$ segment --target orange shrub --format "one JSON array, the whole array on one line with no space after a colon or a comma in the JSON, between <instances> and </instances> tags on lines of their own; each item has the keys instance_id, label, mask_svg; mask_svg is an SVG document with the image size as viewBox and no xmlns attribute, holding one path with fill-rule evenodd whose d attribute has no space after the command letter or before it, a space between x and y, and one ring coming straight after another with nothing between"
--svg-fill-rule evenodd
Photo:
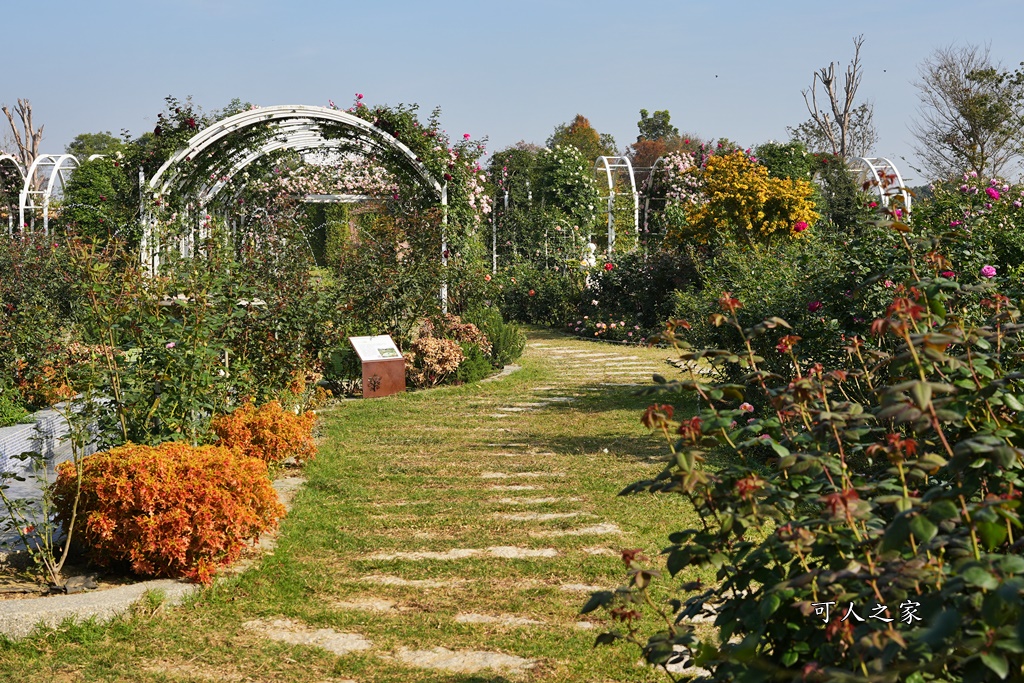
<instances>
[{"instance_id":1,"label":"orange shrub","mask_svg":"<svg viewBox=\"0 0 1024 683\"><path fill-rule=\"evenodd\" d=\"M227 448L215 446L194 447L180 442L170 442L154 447L130 444L84 458L80 507L75 531L87 546L93 560L102 566L125 561L138 574L149 576L185 577L209 584L217 567L237 560L247 539L255 539L260 533L275 526L284 511L269 480L265 462L238 456ZM58 468L58 476L52 488L59 523L67 525L71 517L75 491L75 471L68 461Z\"/></svg>"},{"instance_id":2,"label":"orange shrub","mask_svg":"<svg viewBox=\"0 0 1024 683\"><path fill-rule=\"evenodd\" d=\"M219 444L230 448L241 455L257 458L269 463L280 463L292 456L299 462L315 457L317 449L311 433L316 415L311 411L300 415L284 410L279 402L274 401L257 408L250 402L229 414L216 417L212 422L212 428L220 440Z\"/></svg>"}]
</instances>

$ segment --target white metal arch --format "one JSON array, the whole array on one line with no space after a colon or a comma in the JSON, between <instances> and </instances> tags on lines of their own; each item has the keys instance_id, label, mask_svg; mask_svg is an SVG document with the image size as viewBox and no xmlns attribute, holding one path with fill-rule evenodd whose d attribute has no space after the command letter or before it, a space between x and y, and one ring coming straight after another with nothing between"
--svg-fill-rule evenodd
<instances>
[{"instance_id":1,"label":"white metal arch","mask_svg":"<svg viewBox=\"0 0 1024 683\"><path fill-rule=\"evenodd\" d=\"M625 170L628 176L633 203L634 223L635 229L639 231L639 201L632 164L627 157L619 156L599 156L595 162L594 169L595 176L602 175L602 170L607 182L608 196L602 199L607 199L608 229L608 251L609 255L613 253L615 240L614 211L615 191L614 172Z\"/></svg>"},{"instance_id":2,"label":"white metal arch","mask_svg":"<svg viewBox=\"0 0 1024 683\"><path fill-rule=\"evenodd\" d=\"M645 198L644 207L644 228L646 232L649 223L650 213L650 203L655 181L655 177L658 172L663 166L665 156L659 156L651 166L647 177L645 181L643 193Z\"/></svg>"},{"instance_id":3,"label":"white metal arch","mask_svg":"<svg viewBox=\"0 0 1024 683\"><path fill-rule=\"evenodd\" d=\"M878 195L883 206L889 206L891 198L896 194L901 195L904 209L909 213L911 209L911 196L906 187L903 178L895 164L890 159L879 157L856 157L847 160L847 166L854 175L858 184L863 187L870 183Z\"/></svg>"},{"instance_id":4,"label":"white metal arch","mask_svg":"<svg viewBox=\"0 0 1024 683\"><path fill-rule=\"evenodd\" d=\"M448 186L433 176L408 147L388 132L350 113L329 108L303 105L278 105L241 112L217 122L200 132L161 166L149 181L148 186L158 197L169 192L184 174L180 169L220 143L231 144L230 135L263 125L268 127L273 136L259 145L256 149L246 146L229 151L215 166L203 170L214 178L203 186L197 199L208 203L224 186L226 181L259 158L277 149L309 150L347 145L369 154L375 151L397 152L401 161L418 176L439 200L442 208L442 225L447 226ZM160 247L156 236L152 234L155 221L143 217L141 255L143 262L154 273L158 267ZM348 135L340 140L325 134L324 124L339 124ZM448 260L447 230L442 227L441 264L446 267ZM440 295L443 312L447 313L447 284L443 280Z\"/></svg>"},{"instance_id":5,"label":"white metal arch","mask_svg":"<svg viewBox=\"0 0 1024 683\"><path fill-rule=\"evenodd\" d=\"M409 148L390 134L368 122L347 112L328 108L302 105L277 105L243 112L219 121L194 136L185 148L179 151L160 167L149 183L150 188L162 194L170 190L177 175L176 169L184 162L193 160L210 148L234 133L263 124L272 124L272 132L285 138L300 133L295 140L303 139L306 150L330 145L331 139L323 135L321 123L337 123L355 133L355 138L348 140L361 145L367 152L376 148L399 152L407 165L441 198L443 184L436 179ZM262 149L241 151L250 163L269 152ZM233 169L236 174L244 165L238 167L238 160L234 160L224 172ZM263 146L275 149L283 148L274 140L269 140Z\"/></svg>"},{"instance_id":6,"label":"white metal arch","mask_svg":"<svg viewBox=\"0 0 1024 683\"><path fill-rule=\"evenodd\" d=\"M5 166L14 168L17 172L16 181L16 185L18 189L19 195L24 186L25 174L26 173L18 159L10 154L2 153L0 156L0 167ZM8 208L8 230L9 234L13 234L14 208L13 202Z\"/></svg>"},{"instance_id":7,"label":"white metal arch","mask_svg":"<svg viewBox=\"0 0 1024 683\"><path fill-rule=\"evenodd\" d=\"M19 220L22 227L26 225L25 216L26 210L32 211L31 217L34 221L35 210L42 209L44 233L48 235L49 206L56 183L60 182L61 191L65 188L68 174L80 165L77 158L70 154L44 154L37 156L25 174L24 185L19 196ZM32 189L42 184L45 177L45 186L41 189Z\"/></svg>"}]
</instances>

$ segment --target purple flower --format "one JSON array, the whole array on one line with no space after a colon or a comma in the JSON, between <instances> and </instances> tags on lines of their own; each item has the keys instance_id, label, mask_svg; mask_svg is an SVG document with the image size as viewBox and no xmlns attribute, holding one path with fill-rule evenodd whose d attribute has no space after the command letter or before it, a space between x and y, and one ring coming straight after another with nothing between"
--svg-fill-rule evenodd
<instances>
[{"instance_id":1,"label":"purple flower","mask_svg":"<svg viewBox=\"0 0 1024 683\"><path fill-rule=\"evenodd\" d=\"M988 278L992 278L996 276L996 268L991 265L986 265L982 268L980 273L982 277Z\"/></svg>"},{"instance_id":2,"label":"purple flower","mask_svg":"<svg viewBox=\"0 0 1024 683\"><path fill-rule=\"evenodd\" d=\"M823 304L819 301L811 301L807 307L809 312L814 313L818 311L823 308Z\"/></svg>"},{"instance_id":3,"label":"purple flower","mask_svg":"<svg viewBox=\"0 0 1024 683\"><path fill-rule=\"evenodd\" d=\"M992 187L988 187L985 191L988 196L994 200L998 200L1000 197L1000 193L996 188Z\"/></svg>"},{"instance_id":4,"label":"purple flower","mask_svg":"<svg viewBox=\"0 0 1024 683\"><path fill-rule=\"evenodd\" d=\"M168 342L165 346L166 349L172 349L174 348L176 344L172 341L173 342Z\"/></svg>"}]
</instances>

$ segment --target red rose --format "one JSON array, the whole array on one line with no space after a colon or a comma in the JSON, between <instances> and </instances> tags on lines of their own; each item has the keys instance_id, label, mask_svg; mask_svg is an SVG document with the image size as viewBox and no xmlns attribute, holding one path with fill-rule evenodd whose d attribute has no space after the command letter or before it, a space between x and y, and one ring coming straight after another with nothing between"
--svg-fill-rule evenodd
<instances>
[{"instance_id":1,"label":"red rose","mask_svg":"<svg viewBox=\"0 0 1024 683\"><path fill-rule=\"evenodd\" d=\"M528 293L529 296L534 296L536 292L532 289L530 289Z\"/></svg>"},{"instance_id":2,"label":"red rose","mask_svg":"<svg viewBox=\"0 0 1024 683\"><path fill-rule=\"evenodd\" d=\"M610 271L614 269L614 264L609 262L604 265L604 268L606 271Z\"/></svg>"}]
</instances>

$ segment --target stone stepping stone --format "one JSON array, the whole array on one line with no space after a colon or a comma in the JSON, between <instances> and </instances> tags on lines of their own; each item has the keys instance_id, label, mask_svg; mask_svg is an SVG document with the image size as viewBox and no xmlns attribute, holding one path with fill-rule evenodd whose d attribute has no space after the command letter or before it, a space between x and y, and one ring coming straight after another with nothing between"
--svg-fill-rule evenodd
<instances>
[{"instance_id":1,"label":"stone stepping stone","mask_svg":"<svg viewBox=\"0 0 1024 683\"><path fill-rule=\"evenodd\" d=\"M492 454L498 457L524 457L532 454L521 452L518 453L504 452Z\"/></svg>"},{"instance_id":2,"label":"stone stepping stone","mask_svg":"<svg viewBox=\"0 0 1024 683\"><path fill-rule=\"evenodd\" d=\"M491 517L512 521L546 521L571 518L588 515L587 513L579 512L567 512L565 513L493 513Z\"/></svg>"},{"instance_id":3,"label":"stone stepping stone","mask_svg":"<svg viewBox=\"0 0 1024 683\"><path fill-rule=\"evenodd\" d=\"M567 530L556 530L531 532L529 536L536 537L543 537L548 538L553 537L572 536L595 535L622 534L622 531L616 524L607 522L577 529Z\"/></svg>"},{"instance_id":4,"label":"stone stepping stone","mask_svg":"<svg viewBox=\"0 0 1024 683\"><path fill-rule=\"evenodd\" d=\"M544 407L546 404L543 402L527 402L523 403L518 403L512 404L518 408L531 408Z\"/></svg>"},{"instance_id":5,"label":"stone stepping stone","mask_svg":"<svg viewBox=\"0 0 1024 683\"><path fill-rule=\"evenodd\" d=\"M345 610L373 612L379 612L381 613L403 611L403 608L397 607L395 602L379 598L365 597L355 599L332 602L331 606L336 609Z\"/></svg>"},{"instance_id":6,"label":"stone stepping stone","mask_svg":"<svg viewBox=\"0 0 1024 683\"><path fill-rule=\"evenodd\" d=\"M480 478L485 479L503 479L515 477L533 478L548 477L564 477L566 473L560 472L524 472L508 473L486 471L480 474Z\"/></svg>"},{"instance_id":7,"label":"stone stepping stone","mask_svg":"<svg viewBox=\"0 0 1024 683\"><path fill-rule=\"evenodd\" d=\"M537 549L512 546L499 546L483 549L454 549L442 552L432 551L418 551L391 553L376 553L368 556L364 559L389 561L394 560L405 560L410 561L433 560L441 561L467 559L483 555L492 557L508 559L517 559L547 557L554 557L558 555L558 551L553 548L543 548Z\"/></svg>"},{"instance_id":8,"label":"stone stepping stone","mask_svg":"<svg viewBox=\"0 0 1024 683\"><path fill-rule=\"evenodd\" d=\"M526 407L513 406L509 406L507 407L499 407L497 410L510 413L527 412L531 409ZM543 403L538 405L544 405Z\"/></svg>"},{"instance_id":9,"label":"stone stepping stone","mask_svg":"<svg viewBox=\"0 0 1024 683\"><path fill-rule=\"evenodd\" d=\"M487 415L488 417L496 419L507 418L512 415L509 413L492 413Z\"/></svg>"},{"instance_id":10,"label":"stone stepping stone","mask_svg":"<svg viewBox=\"0 0 1024 683\"><path fill-rule=\"evenodd\" d=\"M527 485L494 485L490 487L492 490L505 491L515 491L538 490L542 490L543 486Z\"/></svg>"},{"instance_id":11,"label":"stone stepping stone","mask_svg":"<svg viewBox=\"0 0 1024 683\"><path fill-rule=\"evenodd\" d=\"M257 632L270 639L291 644L313 646L326 650L341 657L352 652L370 649L373 643L360 634L338 632L333 629L314 629L300 622L287 619L277 619L272 621L260 620L249 621L242 624L243 628Z\"/></svg>"},{"instance_id":12,"label":"stone stepping stone","mask_svg":"<svg viewBox=\"0 0 1024 683\"><path fill-rule=\"evenodd\" d=\"M579 498L543 497L536 497L532 498L499 498L490 502L507 505L538 505L562 502L576 502L580 500Z\"/></svg>"},{"instance_id":13,"label":"stone stepping stone","mask_svg":"<svg viewBox=\"0 0 1024 683\"><path fill-rule=\"evenodd\" d=\"M455 616L456 623L483 624L497 624L505 626L520 626L543 625L545 622L509 614L505 614L496 616L472 613L461 613Z\"/></svg>"},{"instance_id":14,"label":"stone stepping stone","mask_svg":"<svg viewBox=\"0 0 1024 683\"><path fill-rule=\"evenodd\" d=\"M569 584L563 584L559 586L559 589L566 592L583 592L590 593L605 590L605 587L593 585L574 583Z\"/></svg>"},{"instance_id":15,"label":"stone stepping stone","mask_svg":"<svg viewBox=\"0 0 1024 683\"><path fill-rule=\"evenodd\" d=\"M541 399L544 403L565 403L572 402L576 400L574 397L559 396L550 397Z\"/></svg>"},{"instance_id":16,"label":"stone stepping stone","mask_svg":"<svg viewBox=\"0 0 1024 683\"><path fill-rule=\"evenodd\" d=\"M600 547L588 547L586 548L582 548L583 552L590 555L600 555L619 556L620 553L608 548Z\"/></svg>"},{"instance_id":17,"label":"stone stepping stone","mask_svg":"<svg viewBox=\"0 0 1024 683\"><path fill-rule=\"evenodd\" d=\"M473 674L489 669L518 674L525 673L536 666L537 661L503 653L467 650L455 651L440 646L427 650L414 650L402 647L395 652L394 658L405 665L429 669L434 669L457 673Z\"/></svg>"},{"instance_id":18,"label":"stone stepping stone","mask_svg":"<svg viewBox=\"0 0 1024 683\"><path fill-rule=\"evenodd\" d=\"M560 388L561 387L549 386L540 386L538 387L534 387L530 390L534 392L548 391L552 391Z\"/></svg>"},{"instance_id":19,"label":"stone stepping stone","mask_svg":"<svg viewBox=\"0 0 1024 683\"><path fill-rule=\"evenodd\" d=\"M574 627L580 630L591 630L595 628L595 626L592 622L582 621L574 623Z\"/></svg>"},{"instance_id":20,"label":"stone stepping stone","mask_svg":"<svg viewBox=\"0 0 1024 683\"><path fill-rule=\"evenodd\" d=\"M432 588L448 588L462 585L468 582L466 579L451 579L446 581L442 581L430 579L411 580L391 575L371 575L360 578L360 581L381 585L423 588L427 589Z\"/></svg>"}]
</instances>

